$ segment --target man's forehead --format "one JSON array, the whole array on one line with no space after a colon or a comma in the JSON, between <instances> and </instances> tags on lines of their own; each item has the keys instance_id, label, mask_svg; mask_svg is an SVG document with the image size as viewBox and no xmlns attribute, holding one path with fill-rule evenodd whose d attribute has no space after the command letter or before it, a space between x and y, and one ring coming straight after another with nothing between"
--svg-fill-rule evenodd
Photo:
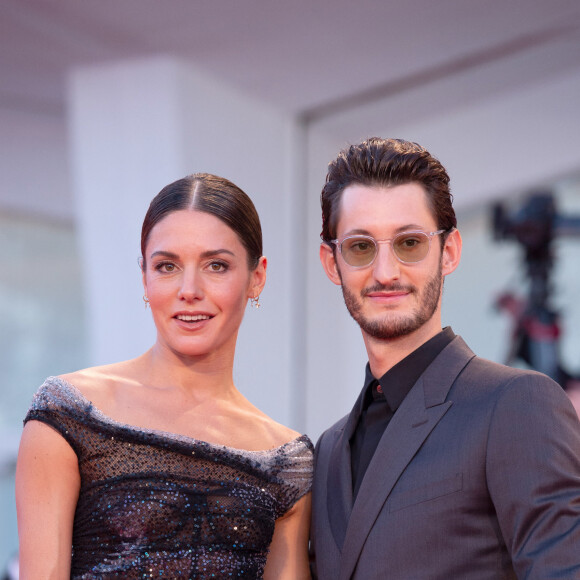
<instances>
[{"instance_id":1,"label":"man's forehead","mask_svg":"<svg viewBox=\"0 0 580 580\"><path fill-rule=\"evenodd\" d=\"M345 195L352 196L356 195L375 194L379 195L381 194L394 196L417 192L421 192L426 198L426 191L423 185L419 182L406 182L408 183L396 184L386 184L374 183L370 184L352 183L343 189L343 198Z\"/></svg>"},{"instance_id":2,"label":"man's forehead","mask_svg":"<svg viewBox=\"0 0 580 580\"><path fill-rule=\"evenodd\" d=\"M414 183L386 187L355 184L345 188L341 201L337 225L341 229L368 229L372 227L391 227L398 230L410 227L419 228L431 227L437 224L430 206L426 192L420 184Z\"/></svg>"}]
</instances>

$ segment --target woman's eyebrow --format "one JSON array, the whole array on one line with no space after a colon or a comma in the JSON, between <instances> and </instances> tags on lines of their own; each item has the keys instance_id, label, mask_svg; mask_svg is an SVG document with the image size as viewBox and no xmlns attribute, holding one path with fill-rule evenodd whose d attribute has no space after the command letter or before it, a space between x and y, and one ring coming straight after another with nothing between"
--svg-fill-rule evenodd
<instances>
[{"instance_id":1,"label":"woman's eyebrow","mask_svg":"<svg viewBox=\"0 0 580 580\"><path fill-rule=\"evenodd\" d=\"M201 253L201 258L205 259L211 257L222 254L228 254L232 256L236 256L233 252L229 250L224 248L213 250L208 250ZM151 253L150 259L160 256L172 259L177 259L180 257L178 255L169 251L159 250Z\"/></svg>"},{"instance_id":2,"label":"woman's eyebrow","mask_svg":"<svg viewBox=\"0 0 580 580\"><path fill-rule=\"evenodd\" d=\"M150 256L150 259L159 256L165 257L173 259L177 259L178 255L174 253L160 250L161 251L157 251L153 252Z\"/></svg>"},{"instance_id":3,"label":"woman's eyebrow","mask_svg":"<svg viewBox=\"0 0 580 580\"><path fill-rule=\"evenodd\" d=\"M221 249L211 250L210 250L203 252L202 251L201 257L203 258L207 258L215 256L221 254L228 254L232 256L235 256L234 252L231 251L224 248Z\"/></svg>"}]
</instances>

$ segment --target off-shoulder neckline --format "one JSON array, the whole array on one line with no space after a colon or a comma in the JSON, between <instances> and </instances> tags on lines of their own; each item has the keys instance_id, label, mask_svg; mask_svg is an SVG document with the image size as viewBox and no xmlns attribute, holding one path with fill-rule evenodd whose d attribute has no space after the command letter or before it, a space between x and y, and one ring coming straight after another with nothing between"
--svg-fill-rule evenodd
<instances>
[{"instance_id":1,"label":"off-shoulder neckline","mask_svg":"<svg viewBox=\"0 0 580 580\"><path fill-rule=\"evenodd\" d=\"M163 430L141 427L119 421L111 417L102 411L89 400L74 384L63 378L56 376L50 376L45 380L45 384L51 382L67 389L74 395L80 399L89 406L89 412L100 421L107 424L124 429L153 435L191 444L195 444L209 447L220 450L226 450L236 454L247 455L255 455L274 454L288 447L297 446L301 443L305 443L307 446L311 445L310 440L307 435L303 434L279 446L263 450L250 450L238 448L211 442L181 434Z\"/></svg>"}]
</instances>

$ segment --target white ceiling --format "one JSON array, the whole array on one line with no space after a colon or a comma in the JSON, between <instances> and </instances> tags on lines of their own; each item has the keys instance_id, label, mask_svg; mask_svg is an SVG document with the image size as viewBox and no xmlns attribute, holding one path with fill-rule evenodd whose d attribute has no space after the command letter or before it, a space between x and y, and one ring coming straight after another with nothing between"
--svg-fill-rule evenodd
<instances>
[{"instance_id":1,"label":"white ceiling","mask_svg":"<svg viewBox=\"0 0 580 580\"><path fill-rule=\"evenodd\" d=\"M66 72L72 67L133 57L169 54L189 59L210 73L286 111L303 115L306 119L322 121L339 112L370 103L386 95L401 96L443 81L453 81L452 100L448 91L438 100L435 91L433 104L444 108L521 83L536 82L580 63L580 2L576 0L407 0L401 1L356 0L0 0L0 108L63 114Z\"/></svg>"}]
</instances>

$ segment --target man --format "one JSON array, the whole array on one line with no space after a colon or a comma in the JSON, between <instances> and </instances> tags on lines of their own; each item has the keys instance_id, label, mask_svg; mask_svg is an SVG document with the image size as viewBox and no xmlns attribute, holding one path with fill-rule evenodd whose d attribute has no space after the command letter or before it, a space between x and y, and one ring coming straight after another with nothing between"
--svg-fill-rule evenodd
<instances>
[{"instance_id":1,"label":"man","mask_svg":"<svg viewBox=\"0 0 580 580\"><path fill-rule=\"evenodd\" d=\"M505 367L476 357L460 337L441 325L442 280L457 268L462 249L449 189L449 178L443 166L421 146L400 140L374 138L342 151L330 165L322 196L323 226L320 258L330 280L341 287L348 311L360 326L369 361L363 389L350 414L326 431L317 443L311 539L313 576L321 580L426 579L580 579L580 423L563 389L542 374Z\"/></svg>"}]
</instances>

